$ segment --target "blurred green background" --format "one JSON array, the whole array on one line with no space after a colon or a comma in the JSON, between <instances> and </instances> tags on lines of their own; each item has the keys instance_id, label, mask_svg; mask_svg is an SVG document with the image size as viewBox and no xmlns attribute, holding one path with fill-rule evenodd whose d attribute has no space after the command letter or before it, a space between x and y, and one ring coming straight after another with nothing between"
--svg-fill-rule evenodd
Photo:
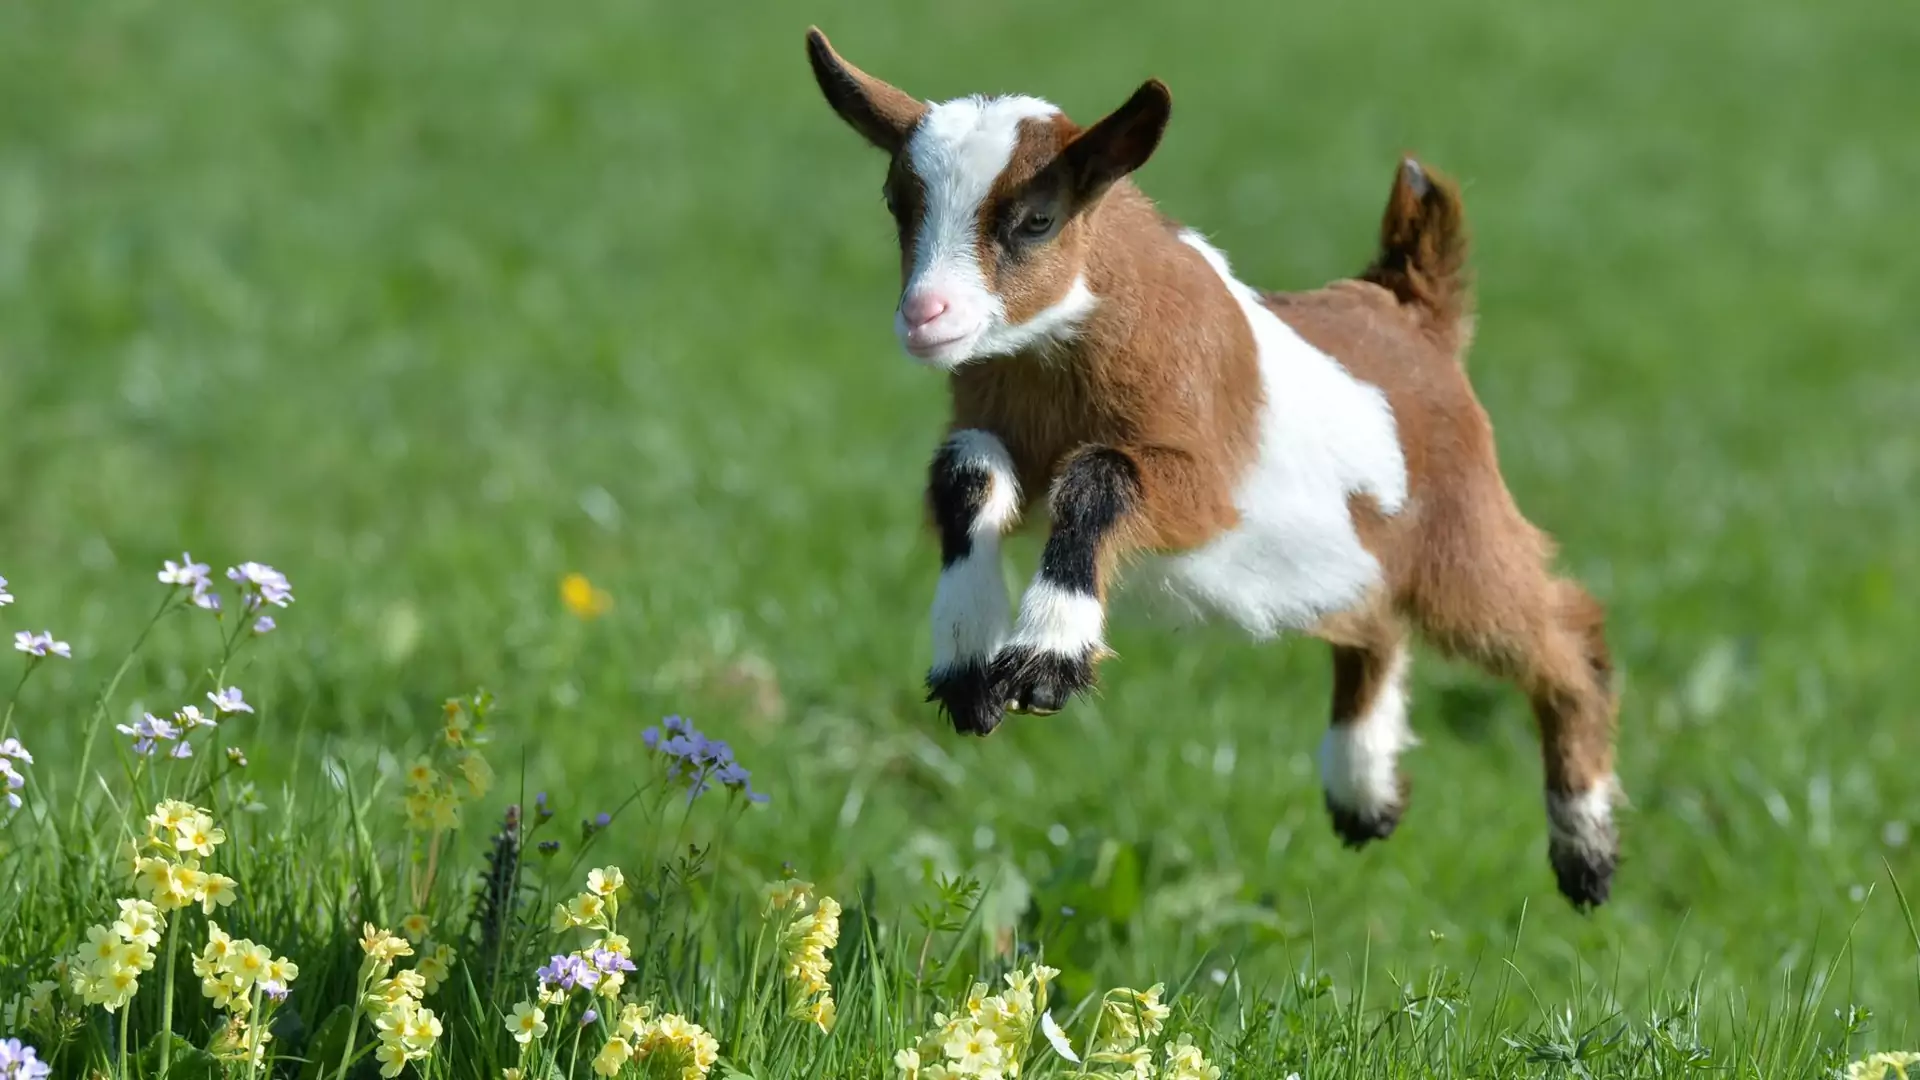
<instances>
[{"instance_id":1,"label":"blurred green background","mask_svg":"<svg viewBox=\"0 0 1920 1080\"><path fill-rule=\"evenodd\" d=\"M336 2L91 0L0 5L0 568L20 600L0 621L71 639L77 658L33 683L18 715L48 777L70 762L78 719L155 600L161 557L268 561L292 577L299 600L241 685L270 706L253 752L263 779L286 771L297 732L392 770L433 728L438 700L484 683L506 707L496 764L585 815L622 797L643 764L638 731L673 711L730 740L774 802L748 815L727 852L738 873L793 865L843 889L867 873L903 909L930 867L998 874L995 912L1119 979L1238 962L1267 975L1314 963L1347 978L1370 955L1375 980L1433 962L1490 972L1507 950L1542 995L1599 980L1629 999L1695 975L1760 1002L1855 929L1841 993L1893 1023L1915 1019L1914 948L1887 878L1920 885L1915 849L1920 543L1920 205L1919 12L1904 4L1630 0L1591 5L1435 0L1330 5L1094 3L956 5ZM883 165L818 99L801 46L813 22L853 61L927 99L985 90L1039 93L1087 122L1153 74L1173 87L1176 118L1139 182L1264 287L1306 288L1364 265L1397 153L1413 149L1462 180L1474 233L1482 321L1470 363L1517 499L1606 603L1626 689L1621 738L1626 858L1612 905L1581 919L1552 891L1531 719L1515 693L1427 658L1416 667L1412 810L1392 841L1355 856L1331 835L1311 761L1329 693L1325 648L1121 624L1098 700L962 742L920 700L937 549L919 525L920 483L945 405L939 378L902 358L889 331L898 262L879 192ZM151 708L209 641L189 622L165 628L133 686ZM605 618L580 621L558 602L559 579L577 570L612 596Z\"/></svg>"}]
</instances>

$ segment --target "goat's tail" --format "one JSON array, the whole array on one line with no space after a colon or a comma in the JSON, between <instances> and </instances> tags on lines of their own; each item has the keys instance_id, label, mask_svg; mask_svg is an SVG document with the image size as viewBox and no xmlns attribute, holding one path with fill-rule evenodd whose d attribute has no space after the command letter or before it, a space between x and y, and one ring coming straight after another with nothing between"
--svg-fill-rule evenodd
<instances>
[{"instance_id":1,"label":"goat's tail","mask_svg":"<svg viewBox=\"0 0 1920 1080\"><path fill-rule=\"evenodd\" d=\"M1416 308L1430 331L1458 355L1463 354L1472 332L1471 283L1467 263L1467 234L1463 204L1454 182L1407 156L1398 169L1382 221L1379 251L1361 277L1393 292L1403 304Z\"/></svg>"}]
</instances>

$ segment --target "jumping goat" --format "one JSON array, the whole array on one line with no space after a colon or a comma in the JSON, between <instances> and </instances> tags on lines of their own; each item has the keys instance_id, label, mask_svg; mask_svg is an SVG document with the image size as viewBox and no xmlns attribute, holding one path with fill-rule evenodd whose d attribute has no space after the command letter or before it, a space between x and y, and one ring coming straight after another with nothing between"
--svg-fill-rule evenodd
<instances>
[{"instance_id":1,"label":"jumping goat","mask_svg":"<svg viewBox=\"0 0 1920 1080\"><path fill-rule=\"evenodd\" d=\"M1473 331L1462 202L1452 182L1410 157L1397 167L1373 260L1358 276L1304 292L1269 292L1241 282L1219 249L1162 213L1130 177L1155 152L1171 113L1169 89L1150 79L1114 112L1083 129L1048 102L1027 96L977 96L925 103L845 62L816 28L806 42L817 85L839 117L890 158L883 194L898 230L903 283L893 327L907 354L948 375L951 421L930 467L926 495L943 562L933 602L929 694L962 733L991 733L1007 711L1049 714L1092 685L1104 648L1105 604L1120 564L1191 616L1229 620L1259 640L1294 630L1332 645L1334 701L1318 760L1333 828L1353 848L1392 833L1407 801L1395 760L1411 744L1406 686L1409 626L1436 647L1514 681L1530 698L1542 736L1550 859L1562 894L1581 909L1605 902L1617 858L1613 749L1616 703L1601 606L1577 584L1550 571L1554 542L1520 513L1500 474L1490 422L1469 384L1462 361ZM1050 522L1040 565L1014 614L1002 578L1000 543L1036 501Z\"/></svg>"}]
</instances>

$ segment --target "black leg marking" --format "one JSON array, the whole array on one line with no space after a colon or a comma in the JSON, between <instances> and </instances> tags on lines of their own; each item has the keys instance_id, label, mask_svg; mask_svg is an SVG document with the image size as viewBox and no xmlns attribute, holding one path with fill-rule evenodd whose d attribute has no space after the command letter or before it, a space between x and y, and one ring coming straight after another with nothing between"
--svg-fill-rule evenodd
<instances>
[{"instance_id":1,"label":"black leg marking","mask_svg":"<svg viewBox=\"0 0 1920 1080\"><path fill-rule=\"evenodd\" d=\"M1133 461L1120 451L1104 448L1087 451L1073 459L1061 475L1051 498L1053 528L1043 552L1039 577L1059 588L1096 596L1100 544L1138 499L1141 478Z\"/></svg>"},{"instance_id":2,"label":"black leg marking","mask_svg":"<svg viewBox=\"0 0 1920 1080\"><path fill-rule=\"evenodd\" d=\"M1324 799L1334 829L1346 848L1360 849L1373 840L1385 840L1393 833L1401 818L1404 806L1404 794L1402 800L1389 807L1380 808L1368 813L1341 806L1330 797Z\"/></svg>"},{"instance_id":3,"label":"black leg marking","mask_svg":"<svg viewBox=\"0 0 1920 1080\"><path fill-rule=\"evenodd\" d=\"M930 673L927 682L928 692L927 701L935 703L960 734L988 735L1001 723L1005 710L1003 698L995 691L986 666L980 663L967 663L961 666Z\"/></svg>"},{"instance_id":4,"label":"black leg marking","mask_svg":"<svg viewBox=\"0 0 1920 1080\"><path fill-rule=\"evenodd\" d=\"M1560 891L1577 910L1588 911L1607 902L1610 895L1611 882L1618 863L1618 855L1611 852L1583 852L1571 846L1555 844L1550 846L1550 858Z\"/></svg>"},{"instance_id":5,"label":"black leg marking","mask_svg":"<svg viewBox=\"0 0 1920 1080\"><path fill-rule=\"evenodd\" d=\"M993 662L989 678L1008 711L1037 715L1050 715L1061 710L1071 696L1090 690L1095 682L1091 651L1073 656L1016 645L1002 649Z\"/></svg>"},{"instance_id":6,"label":"black leg marking","mask_svg":"<svg viewBox=\"0 0 1920 1080\"><path fill-rule=\"evenodd\" d=\"M962 448L956 439L944 445L936 455L930 467L928 495L941 538L943 570L972 552L971 530L986 504L991 490L992 478L990 470L978 461L964 457Z\"/></svg>"}]
</instances>

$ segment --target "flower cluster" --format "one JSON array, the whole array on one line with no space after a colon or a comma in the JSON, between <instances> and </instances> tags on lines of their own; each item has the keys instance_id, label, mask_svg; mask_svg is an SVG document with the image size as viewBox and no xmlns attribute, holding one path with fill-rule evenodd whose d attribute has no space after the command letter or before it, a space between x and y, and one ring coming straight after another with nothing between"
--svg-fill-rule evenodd
<instances>
[{"instance_id":1,"label":"flower cluster","mask_svg":"<svg viewBox=\"0 0 1920 1080\"><path fill-rule=\"evenodd\" d=\"M736 761L729 745L725 741L709 739L690 722L679 716L669 716L660 726L644 729L641 739L647 748L668 759L668 780L685 782L689 803L716 784L757 803L768 802L769 795L752 790L749 771Z\"/></svg>"},{"instance_id":2,"label":"flower cluster","mask_svg":"<svg viewBox=\"0 0 1920 1080\"><path fill-rule=\"evenodd\" d=\"M644 1062L651 1077L673 1077L677 1080L704 1080L719 1057L717 1040L702 1027L677 1014L668 1013L655 1017L650 1005L630 1003L624 1007L614 1035L604 1044L592 1063L594 1073L604 1077L614 1076L629 1062Z\"/></svg>"},{"instance_id":3,"label":"flower cluster","mask_svg":"<svg viewBox=\"0 0 1920 1080\"><path fill-rule=\"evenodd\" d=\"M208 811L179 800L163 800L147 818L147 836L130 851L135 890L165 913L199 903L208 914L235 901L237 883L227 876L201 870L201 859L208 858L227 837Z\"/></svg>"},{"instance_id":4,"label":"flower cluster","mask_svg":"<svg viewBox=\"0 0 1920 1080\"><path fill-rule=\"evenodd\" d=\"M9 1000L0 1011L0 1029L15 1031L25 1030L38 1018L51 1012L54 1007L54 995L59 985L52 981L40 981L32 984Z\"/></svg>"},{"instance_id":5,"label":"flower cluster","mask_svg":"<svg viewBox=\"0 0 1920 1080\"><path fill-rule=\"evenodd\" d=\"M270 566L250 561L227 569L224 575L238 586L242 606L245 612L251 614L268 605L284 608L294 600L289 580L284 575ZM165 560L157 578L163 584L190 589L189 600L195 606L219 615L223 608L221 597L214 591L209 565L195 562L189 553L183 553L181 562ZM252 628L256 634L267 634L276 627L271 615L261 614L255 620Z\"/></svg>"},{"instance_id":6,"label":"flower cluster","mask_svg":"<svg viewBox=\"0 0 1920 1080\"><path fill-rule=\"evenodd\" d=\"M50 1074L51 1066L39 1060L35 1047L23 1045L18 1038L9 1038L0 1042L0 1080L42 1080ZM0 586L4 586L4 579L0 579Z\"/></svg>"},{"instance_id":7,"label":"flower cluster","mask_svg":"<svg viewBox=\"0 0 1920 1080\"><path fill-rule=\"evenodd\" d=\"M396 1077L408 1062L429 1058L443 1031L442 1023L431 1009L420 1003L428 991L426 977L417 969L393 971L394 960L414 954L412 946L403 938L365 923L361 943L364 956L360 973L361 992L360 1003L378 1034L379 1042L375 1055L383 1077Z\"/></svg>"},{"instance_id":8,"label":"flower cluster","mask_svg":"<svg viewBox=\"0 0 1920 1080\"><path fill-rule=\"evenodd\" d=\"M22 808L23 800L19 793L25 784L25 776L13 765L14 760L31 765L34 759L17 738L10 737L0 741L0 785L5 791L4 797L9 812Z\"/></svg>"},{"instance_id":9,"label":"flower cluster","mask_svg":"<svg viewBox=\"0 0 1920 1080\"><path fill-rule=\"evenodd\" d=\"M264 1060L266 1043L271 1040L267 1024L273 1008L285 1000L300 969L287 957L274 957L270 949L246 939L233 939L217 924L209 921L207 943L193 961L193 973L201 979L202 994L230 1016L216 1040L216 1057L259 1064Z\"/></svg>"},{"instance_id":10,"label":"flower cluster","mask_svg":"<svg viewBox=\"0 0 1920 1080\"><path fill-rule=\"evenodd\" d=\"M539 1002L545 1005L563 1004L574 990L595 994L608 1000L617 998L624 984L626 974L634 970L627 938L615 932L620 893L625 889L624 873L616 866L590 870L586 889L564 904L556 905L549 929L556 933L578 928L597 935L592 943L569 954L555 954L547 965L535 972L540 981Z\"/></svg>"},{"instance_id":11,"label":"flower cluster","mask_svg":"<svg viewBox=\"0 0 1920 1080\"><path fill-rule=\"evenodd\" d=\"M37 659L46 657L50 655L65 658L71 658L71 648L67 642L55 640L50 632L44 631L36 634L25 631L20 631L15 634L15 649Z\"/></svg>"},{"instance_id":12,"label":"flower cluster","mask_svg":"<svg viewBox=\"0 0 1920 1080\"><path fill-rule=\"evenodd\" d=\"M153 968L155 961L154 947L159 943L165 917L151 901L121 898L118 902L119 917L109 924L90 926L86 932L86 944L73 953L66 964L72 990L87 1004L101 1006L113 1013L127 1004L138 991L140 976Z\"/></svg>"},{"instance_id":13,"label":"flower cluster","mask_svg":"<svg viewBox=\"0 0 1920 1080\"><path fill-rule=\"evenodd\" d=\"M1019 1077L1037 1017L1045 1016L1049 985L1059 971L1041 964L1005 974L1006 990L990 997L988 984L975 982L965 1000L965 1011L952 1015L935 1013L935 1026L914 1047L900 1051L894 1059L905 1080L999 1080ZM1055 1039L1055 1047L1072 1060L1070 1049L1063 1049L1063 1039Z\"/></svg>"},{"instance_id":14,"label":"flower cluster","mask_svg":"<svg viewBox=\"0 0 1920 1080\"><path fill-rule=\"evenodd\" d=\"M826 954L838 944L840 905L831 897L822 895L809 911L812 885L803 881L783 880L769 886L768 914L794 916L781 933L783 975L789 988L790 1016L815 1024L823 1033L831 1032L837 1009L827 977L832 965Z\"/></svg>"},{"instance_id":15,"label":"flower cluster","mask_svg":"<svg viewBox=\"0 0 1920 1080\"><path fill-rule=\"evenodd\" d=\"M1881 1052L1875 1053L1860 1061L1849 1064L1845 1074L1846 1080L1888 1080L1889 1076L1904 1080L1909 1080L1908 1067L1920 1064L1920 1053L1910 1052Z\"/></svg>"},{"instance_id":16,"label":"flower cluster","mask_svg":"<svg viewBox=\"0 0 1920 1080\"><path fill-rule=\"evenodd\" d=\"M492 787L495 773L477 747L486 741L484 726L485 698L476 698L473 710L457 698L445 702L442 737L435 752L420 756L407 768L405 806L408 828L417 833L434 833L458 828L463 803L483 797Z\"/></svg>"},{"instance_id":17,"label":"flower cluster","mask_svg":"<svg viewBox=\"0 0 1920 1080\"><path fill-rule=\"evenodd\" d=\"M130 748L136 756L153 756L161 743L173 743L167 754L174 759L192 757L193 750L187 739L195 730L218 727L217 715L254 712L252 706L245 701L242 691L236 687L226 687L206 695L212 706L211 712L203 712L197 705L189 704L174 712L171 719L163 719L149 712L133 723L116 725L116 730L134 740Z\"/></svg>"}]
</instances>

